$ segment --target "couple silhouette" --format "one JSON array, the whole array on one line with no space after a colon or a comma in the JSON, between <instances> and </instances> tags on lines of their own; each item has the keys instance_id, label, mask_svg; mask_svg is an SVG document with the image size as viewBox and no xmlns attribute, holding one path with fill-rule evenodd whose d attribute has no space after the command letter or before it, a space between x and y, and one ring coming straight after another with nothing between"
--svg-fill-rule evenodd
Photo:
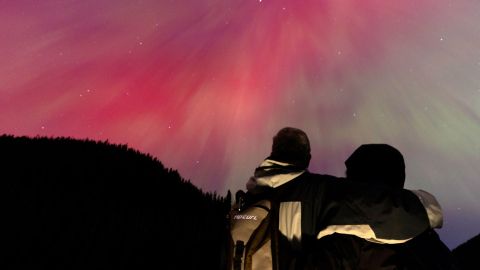
<instances>
[{"instance_id":1,"label":"couple silhouette","mask_svg":"<svg viewBox=\"0 0 480 270\"><path fill-rule=\"evenodd\" d=\"M245 205L251 205L266 197L271 197L278 206L278 270L302 269L372 269L383 270L406 269L460 269L451 252L440 239L433 228L441 228L443 223L443 211L434 196L422 190L407 190L403 188L406 180L404 158L398 150L386 144L366 144L359 147L346 161L346 178L339 178L334 176L311 173L308 169L312 157L309 139L304 131L286 126L273 137L272 152L255 170L254 174L246 183Z\"/></svg>"}]
</instances>

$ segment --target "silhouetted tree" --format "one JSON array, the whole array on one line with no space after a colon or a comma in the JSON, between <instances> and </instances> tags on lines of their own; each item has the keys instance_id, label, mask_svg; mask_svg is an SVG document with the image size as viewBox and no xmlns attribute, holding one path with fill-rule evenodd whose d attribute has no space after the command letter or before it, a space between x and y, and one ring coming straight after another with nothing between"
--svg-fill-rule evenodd
<instances>
[{"instance_id":1,"label":"silhouetted tree","mask_svg":"<svg viewBox=\"0 0 480 270\"><path fill-rule=\"evenodd\" d=\"M0 217L4 229L0 231L1 246L4 251L0 253L0 269L35 269L52 268L75 269L128 269L142 267L165 269L188 269L197 268L220 269L221 244L224 240L225 217L231 206L230 191L225 199L213 193L205 193L181 177L176 170L165 168L161 162L124 145L117 145L89 140L75 140L70 138L18 137L3 135L0 139Z\"/></svg>"}]
</instances>

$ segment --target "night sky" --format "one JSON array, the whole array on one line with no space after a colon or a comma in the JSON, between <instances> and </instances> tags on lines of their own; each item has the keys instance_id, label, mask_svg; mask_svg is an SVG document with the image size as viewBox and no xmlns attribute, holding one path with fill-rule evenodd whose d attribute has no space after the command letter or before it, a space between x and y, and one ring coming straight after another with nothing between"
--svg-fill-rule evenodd
<instances>
[{"instance_id":1,"label":"night sky","mask_svg":"<svg viewBox=\"0 0 480 270\"><path fill-rule=\"evenodd\" d=\"M174 0L102 0L0 1L0 134L86 138L122 144L152 155L205 191L216 191L221 195L243 188L254 170L270 153L272 138L279 129L288 126L300 128L308 134L312 145L311 172L344 176L344 162L357 147L366 143L387 143L399 149L405 157L407 174L406 188L426 190L436 196L444 211L444 228L438 231L443 241L452 249L480 232L480 6L478 1L370 0Z\"/></svg>"}]
</instances>

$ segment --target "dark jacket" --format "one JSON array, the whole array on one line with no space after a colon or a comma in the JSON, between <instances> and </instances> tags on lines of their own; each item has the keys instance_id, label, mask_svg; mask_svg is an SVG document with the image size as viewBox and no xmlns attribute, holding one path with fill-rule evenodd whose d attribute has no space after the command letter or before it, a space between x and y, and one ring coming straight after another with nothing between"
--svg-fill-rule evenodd
<instances>
[{"instance_id":1,"label":"dark jacket","mask_svg":"<svg viewBox=\"0 0 480 270\"><path fill-rule=\"evenodd\" d=\"M334 269L353 270L353 269L362 270L370 269L375 270L401 270L405 269L438 270L447 270L461 269L460 266L453 256L451 251L444 244L434 230L428 230L408 242L401 244L392 244L394 245L372 243L358 237L350 235L335 234L324 237L316 242L314 249L309 258L309 265L305 269L315 269L330 270Z\"/></svg>"},{"instance_id":2,"label":"dark jacket","mask_svg":"<svg viewBox=\"0 0 480 270\"><path fill-rule=\"evenodd\" d=\"M433 207L429 212L438 214L436 218L432 218L417 194L407 190L369 183L354 183L347 179L325 175L313 174L295 167L288 173L288 165L267 159L257 170L265 173L256 173L255 184L249 183L247 187L252 197L259 196L271 189L281 191L278 198L279 208L279 229L281 233L280 245L281 259L280 264L282 269L288 269L295 263L300 269L306 261L306 257L314 250L317 238L336 232L341 232L384 243L401 243L420 234L433 226L439 226L438 208Z\"/></svg>"}]
</instances>

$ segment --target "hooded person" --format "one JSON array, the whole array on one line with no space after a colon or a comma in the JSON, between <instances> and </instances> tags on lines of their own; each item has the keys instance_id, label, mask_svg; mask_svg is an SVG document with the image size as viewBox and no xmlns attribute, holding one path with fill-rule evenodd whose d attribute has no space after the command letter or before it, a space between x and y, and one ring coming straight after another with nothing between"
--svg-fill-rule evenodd
<instances>
[{"instance_id":1,"label":"hooded person","mask_svg":"<svg viewBox=\"0 0 480 270\"><path fill-rule=\"evenodd\" d=\"M460 269L459 265L454 258L451 252L440 239L437 233L432 228L427 230L406 243L389 245L372 242L353 235L337 234L337 233L321 238L316 244L315 250L311 256L311 269L373 269L377 270L404 269ZM405 181L405 164L403 156L398 150L388 144L366 144L361 146L345 161L347 178L355 182L370 182L380 186L388 186L396 188L403 188Z\"/></svg>"},{"instance_id":2,"label":"hooded person","mask_svg":"<svg viewBox=\"0 0 480 270\"><path fill-rule=\"evenodd\" d=\"M404 189L371 183L357 183L344 178L310 173L308 169L311 157L309 140L306 134L299 129L287 127L280 130L273 139L271 155L261 163L247 183L246 203L250 204L272 194L279 206L280 256L279 269L303 269L318 239L334 233L350 234L379 243L403 243L431 228L441 227L442 221L441 209L434 197L426 192L418 191L414 192Z\"/></svg>"}]
</instances>

